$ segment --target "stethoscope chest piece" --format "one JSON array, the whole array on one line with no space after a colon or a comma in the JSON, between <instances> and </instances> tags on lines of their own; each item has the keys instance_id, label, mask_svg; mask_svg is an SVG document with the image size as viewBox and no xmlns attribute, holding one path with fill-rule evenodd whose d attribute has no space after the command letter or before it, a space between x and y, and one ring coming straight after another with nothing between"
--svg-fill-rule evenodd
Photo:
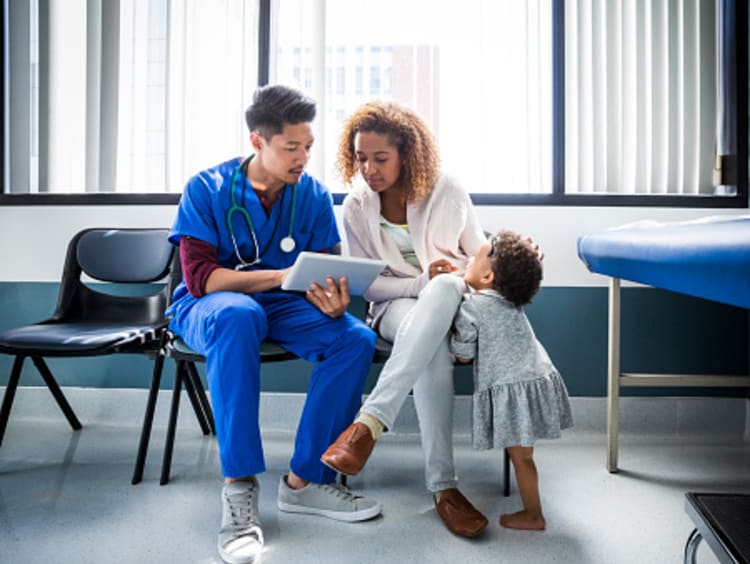
<instances>
[{"instance_id":1,"label":"stethoscope chest piece","mask_svg":"<svg viewBox=\"0 0 750 564\"><path fill-rule=\"evenodd\" d=\"M280 243L280 247L282 251L286 253L290 253L294 250L296 246L296 242L292 237L288 235L281 239Z\"/></svg>"}]
</instances>

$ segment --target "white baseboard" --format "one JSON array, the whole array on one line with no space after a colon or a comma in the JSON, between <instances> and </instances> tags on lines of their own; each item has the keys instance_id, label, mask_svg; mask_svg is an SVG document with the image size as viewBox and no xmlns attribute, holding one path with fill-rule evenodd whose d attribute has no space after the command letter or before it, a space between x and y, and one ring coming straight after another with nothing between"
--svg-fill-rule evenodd
<instances>
[{"instance_id":1,"label":"white baseboard","mask_svg":"<svg viewBox=\"0 0 750 564\"><path fill-rule=\"evenodd\" d=\"M733 434L750 439L750 400L744 398L686 397L621 397L620 412L620 428L622 433L664 433ZM147 397L146 389L112 389L65 387L64 392L82 424L141 426ZM261 425L264 430L294 432L306 395L299 393L262 393L261 398ZM48 390L42 387L19 387L11 413L11 421L16 418L40 419L64 423L64 418ZM606 398L573 397L571 401L576 429L603 433L606 429ZM455 401L454 432L459 435L469 435L471 426L471 396L457 396ZM418 425L413 399L408 397L391 432L403 434L418 433ZM153 423L157 427L166 427L172 390L161 390ZM179 426L196 425L187 396L183 393L179 422ZM5 388L0 386L0 395L4 394Z\"/></svg>"}]
</instances>

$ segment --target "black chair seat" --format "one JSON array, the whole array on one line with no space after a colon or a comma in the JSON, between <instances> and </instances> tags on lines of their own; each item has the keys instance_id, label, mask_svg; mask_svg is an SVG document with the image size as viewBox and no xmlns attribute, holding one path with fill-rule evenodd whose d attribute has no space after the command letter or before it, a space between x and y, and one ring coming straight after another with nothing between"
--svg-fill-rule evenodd
<instances>
[{"instance_id":1,"label":"black chair seat","mask_svg":"<svg viewBox=\"0 0 750 564\"><path fill-rule=\"evenodd\" d=\"M182 360L192 362L205 362L205 357L191 348L180 338L174 335L173 338L168 344L166 348L166 355L177 360ZM296 355L288 351L275 343L264 341L261 345L260 350L261 362L269 362L296 359Z\"/></svg>"},{"instance_id":2,"label":"black chair seat","mask_svg":"<svg viewBox=\"0 0 750 564\"><path fill-rule=\"evenodd\" d=\"M385 363L388 359L391 353L393 344L388 341L379 336L378 335L375 347L375 352L373 360L374 363Z\"/></svg>"},{"instance_id":3,"label":"black chair seat","mask_svg":"<svg viewBox=\"0 0 750 564\"><path fill-rule=\"evenodd\" d=\"M158 339L166 323L135 325L124 325L120 323L94 322L53 322L28 325L0 333L0 351L10 354L22 354L26 351L37 356L74 356L104 354L110 354L134 345L140 347L149 342L154 343L154 348L158 347Z\"/></svg>"}]
</instances>

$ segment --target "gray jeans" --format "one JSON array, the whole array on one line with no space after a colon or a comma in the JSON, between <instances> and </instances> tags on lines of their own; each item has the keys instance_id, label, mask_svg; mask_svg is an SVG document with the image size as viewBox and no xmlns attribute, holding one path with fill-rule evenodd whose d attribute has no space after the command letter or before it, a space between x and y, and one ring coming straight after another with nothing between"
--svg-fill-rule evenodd
<instances>
[{"instance_id":1,"label":"gray jeans","mask_svg":"<svg viewBox=\"0 0 750 564\"><path fill-rule=\"evenodd\" d=\"M393 300L381 318L378 327L379 333L386 339L394 343L390 357L381 370L377 383L360 410L377 418L388 428L392 427L407 395L413 388L425 459L425 472L427 489L432 492L455 487L457 483L454 466L452 441L454 392L453 381L453 360L448 347L452 322L461 301L465 286L463 279L451 274L445 274L434 277L416 297Z\"/></svg>"}]
</instances>

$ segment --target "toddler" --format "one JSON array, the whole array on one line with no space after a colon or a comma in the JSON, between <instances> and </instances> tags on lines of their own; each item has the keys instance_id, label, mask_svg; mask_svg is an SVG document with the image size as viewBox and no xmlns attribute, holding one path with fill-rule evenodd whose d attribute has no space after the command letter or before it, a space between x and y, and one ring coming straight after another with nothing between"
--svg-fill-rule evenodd
<instances>
[{"instance_id":1,"label":"toddler","mask_svg":"<svg viewBox=\"0 0 750 564\"><path fill-rule=\"evenodd\" d=\"M560 438L561 430L572 426L572 418L567 391L564 382L536 337L522 307L529 303L539 288L542 276L541 258L535 245L511 231L502 231L484 244L468 263L464 277L469 289L455 318L451 347L459 362L474 362L474 381L472 441L475 449L506 448L513 465L523 505L523 511L500 515L500 525L510 528L530 530L545 530L545 523L539 495L537 470L533 458L533 445L537 439Z\"/></svg>"}]
</instances>

